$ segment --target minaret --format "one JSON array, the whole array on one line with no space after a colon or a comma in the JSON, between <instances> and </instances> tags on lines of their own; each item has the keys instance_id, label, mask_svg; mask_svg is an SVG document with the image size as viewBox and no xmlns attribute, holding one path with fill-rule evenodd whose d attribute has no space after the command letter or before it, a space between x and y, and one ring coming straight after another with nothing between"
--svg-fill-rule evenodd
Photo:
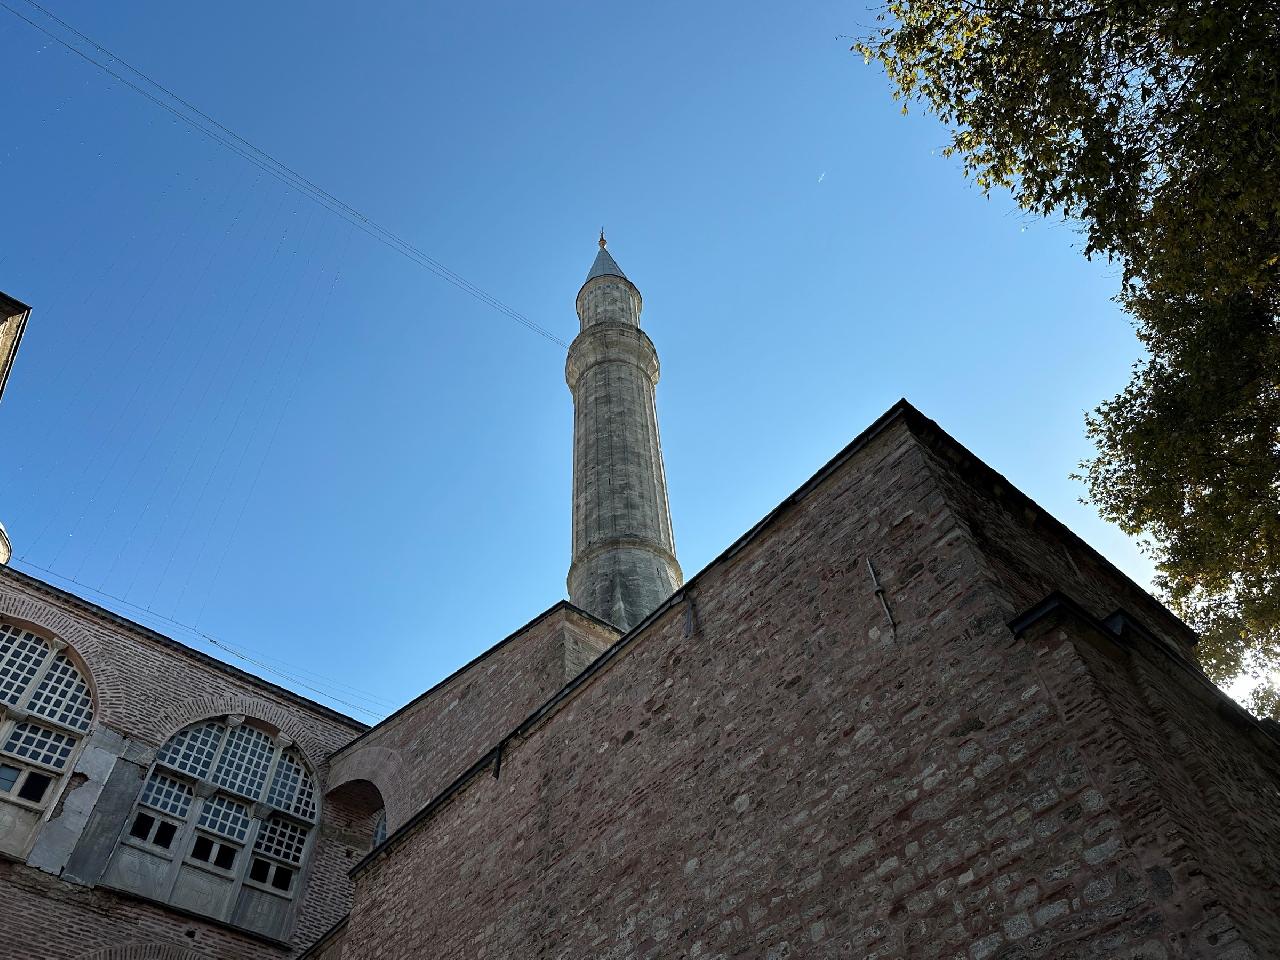
<instances>
[{"instance_id":1,"label":"minaret","mask_svg":"<svg viewBox=\"0 0 1280 960\"><path fill-rule=\"evenodd\" d=\"M684 582L675 551L655 405L655 387L659 378L659 364L654 346L639 326L643 298L608 252L602 230L597 256L575 302L581 330L569 349L565 376L574 399L574 447L572 564L567 578L572 603L626 631L636 625Z\"/></svg>"}]
</instances>

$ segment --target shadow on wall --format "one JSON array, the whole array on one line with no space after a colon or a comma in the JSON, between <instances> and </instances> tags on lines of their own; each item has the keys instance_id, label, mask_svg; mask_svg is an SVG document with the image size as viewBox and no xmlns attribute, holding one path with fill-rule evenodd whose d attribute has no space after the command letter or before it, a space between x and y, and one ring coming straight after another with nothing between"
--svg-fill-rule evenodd
<instances>
[{"instance_id":1,"label":"shadow on wall","mask_svg":"<svg viewBox=\"0 0 1280 960\"><path fill-rule=\"evenodd\" d=\"M345 855L354 865L375 847L387 838L387 817L383 795L375 784L366 779L354 779L346 782L330 791L325 799L339 845L345 850Z\"/></svg>"}]
</instances>

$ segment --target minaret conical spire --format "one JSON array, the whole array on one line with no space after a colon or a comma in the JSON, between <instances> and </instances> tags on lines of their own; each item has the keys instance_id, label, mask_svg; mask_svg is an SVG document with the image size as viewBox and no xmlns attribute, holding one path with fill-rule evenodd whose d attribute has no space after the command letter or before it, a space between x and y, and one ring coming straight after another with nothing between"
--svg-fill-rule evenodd
<instances>
[{"instance_id":1,"label":"minaret conical spire","mask_svg":"<svg viewBox=\"0 0 1280 960\"><path fill-rule=\"evenodd\" d=\"M575 302L581 329L570 348L565 375L574 398L573 557L568 577L569 595L575 604L625 630L637 624L682 584L682 573L676 559L654 397L659 375L658 355L647 335L638 327L643 298L608 251L602 229L597 256Z\"/></svg>"},{"instance_id":2,"label":"minaret conical spire","mask_svg":"<svg viewBox=\"0 0 1280 960\"><path fill-rule=\"evenodd\" d=\"M607 249L607 245L602 227L599 242L599 250L586 279L588 281L603 276L613 276L628 279Z\"/></svg>"}]
</instances>

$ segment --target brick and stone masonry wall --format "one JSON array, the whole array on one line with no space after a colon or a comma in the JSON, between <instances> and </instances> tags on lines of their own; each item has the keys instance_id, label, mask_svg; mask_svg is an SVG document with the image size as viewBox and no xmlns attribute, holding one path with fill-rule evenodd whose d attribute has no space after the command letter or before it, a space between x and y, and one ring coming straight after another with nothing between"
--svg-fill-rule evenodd
<instances>
[{"instance_id":1,"label":"brick and stone masonry wall","mask_svg":"<svg viewBox=\"0 0 1280 960\"><path fill-rule=\"evenodd\" d=\"M1280 848L1280 815L1267 799L1280 783L1280 749L1265 728L1231 704L1183 662L1169 656L1160 642L1130 630L1118 637L1099 626L1082 611L1057 610L1026 630L1034 666L1070 727L1081 754L1088 758L1096 790L1105 798L1116 830L1108 845L1126 850L1125 863L1113 874L1094 878L1070 904L1078 925L1086 925L1124 904L1120 898L1145 882L1162 909L1143 921L1165 938L1169 956L1210 957L1237 960L1275 956L1280 942L1280 903L1275 884Z\"/></svg>"},{"instance_id":2,"label":"brick and stone masonry wall","mask_svg":"<svg viewBox=\"0 0 1280 960\"><path fill-rule=\"evenodd\" d=\"M129 960L154 957L158 960L264 960L287 957L292 952L266 944L249 934L101 889L95 889L62 881L41 871L0 860L0 896L3 900L3 943L0 954L6 960L95 960L99 956Z\"/></svg>"},{"instance_id":3,"label":"brick and stone masonry wall","mask_svg":"<svg viewBox=\"0 0 1280 960\"><path fill-rule=\"evenodd\" d=\"M386 805L389 830L393 831L493 747L503 735L578 674L620 635L618 631L562 601L333 756L331 782L334 787L353 781L368 781L378 788Z\"/></svg>"},{"instance_id":4,"label":"brick and stone masonry wall","mask_svg":"<svg viewBox=\"0 0 1280 960\"><path fill-rule=\"evenodd\" d=\"M1043 619L1016 636L1008 625L1010 600L954 494L962 485L905 417L898 415L737 550L696 578L687 599L658 614L574 694L505 751L499 776L479 775L426 813L359 870L344 957L377 960L402 957L765 957L1141 958L1276 955L1274 882L1245 886L1274 865L1278 837L1269 815L1251 821L1238 814L1271 805L1277 782L1269 737L1232 711L1161 643L1122 645L1084 614L1080 623ZM866 560L874 564L898 625L892 631L869 580ZM1234 876L1213 864L1208 850L1219 860L1245 855ZM1119 580L1102 592L1128 593Z\"/></svg>"},{"instance_id":5,"label":"brick and stone masonry wall","mask_svg":"<svg viewBox=\"0 0 1280 960\"><path fill-rule=\"evenodd\" d=\"M0 902L4 903L6 959L69 960L126 945L167 945L203 956L225 958L276 956L286 953L248 935L94 886L129 815L154 752L176 731L205 717L242 713L268 722L293 738L310 761L322 794L327 790L328 756L364 729L362 725L290 693L141 630L135 630L9 568L0 568L0 614L66 640L94 690L95 722L71 783L37 838L26 864L0 863ZM372 824L362 825L361 846L354 846L349 811L322 800L319 834L292 939L297 948L312 941L344 915L350 903L349 867L368 849Z\"/></svg>"},{"instance_id":6,"label":"brick and stone masonry wall","mask_svg":"<svg viewBox=\"0 0 1280 960\"><path fill-rule=\"evenodd\" d=\"M1259 723L1220 693L1193 664L1194 634L1149 596L1108 569L1104 560L1072 537L1055 536L1055 525L965 452L950 444L937 447L956 471L944 473L950 497L980 549L998 600L1010 611L1051 589L1067 592L1083 609L1055 614L1037 627L1036 666L1079 743L1089 738L1101 788L1109 794L1147 871L1178 899L1175 944L1214 957L1268 956L1280 949L1280 809L1270 798L1280 796L1280 726ZM1119 608L1140 625L1117 634L1096 621Z\"/></svg>"},{"instance_id":7,"label":"brick and stone masonry wall","mask_svg":"<svg viewBox=\"0 0 1280 960\"><path fill-rule=\"evenodd\" d=\"M1011 616L1030 607L1054 589L1068 594L1097 616L1104 616L1123 606L1174 648L1192 657L1196 636L1168 610L1022 494L1006 480L944 434L937 425L917 415L914 425L926 444L930 467L961 525L981 555L981 561L996 589L996 600Z\"/></svg>"}]
</instances>

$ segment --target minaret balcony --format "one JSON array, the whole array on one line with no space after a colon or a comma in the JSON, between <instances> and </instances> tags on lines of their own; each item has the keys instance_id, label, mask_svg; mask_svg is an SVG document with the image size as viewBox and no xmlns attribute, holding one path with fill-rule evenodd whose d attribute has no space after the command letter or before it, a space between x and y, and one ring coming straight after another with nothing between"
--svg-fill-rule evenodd
<instances>
[{"instance_id":1,"label":"minaret balcony","mask_svg":"<svg viewBox=\"0 0 1280 960\"><path fill-rule=\"evenodd\" d=\"M571 391L575 390L583 375L597 364L623 362L636 366L655 387L661 374L656 350L649 337L639 328L620 323L612 322L597 324L586 328L573 340L566 362L566 381Z\"/></svg>"}]
</instances>

